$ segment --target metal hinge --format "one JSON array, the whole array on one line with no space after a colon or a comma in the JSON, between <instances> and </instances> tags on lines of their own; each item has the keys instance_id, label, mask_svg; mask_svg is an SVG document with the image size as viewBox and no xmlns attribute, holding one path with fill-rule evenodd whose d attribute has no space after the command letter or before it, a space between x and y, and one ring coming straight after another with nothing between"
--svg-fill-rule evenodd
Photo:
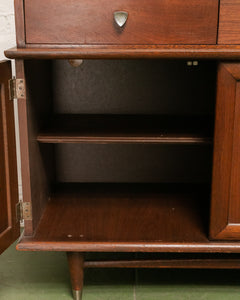
<instances>
[{"instance_id":1,"label":"metal hinge","mask_svg":"<svg viewBox=\"0 0 240 300\"><path fill-rule=\"evenodd\" d=\"M32 220L32 210L31 203L29 202L23 202L21 201L17 203L16 208L17 220L19 221L28 220Z\"/></svg>"},{"instance_id":2,"label":"metal hinge","mask_svg":"<svg viewBox=\"0 0 240 300\"><path fill-rule=\"evenodd\" d=\"M9 90L10 100L18 99L21 98L25 98L25 80L23 79L18 79L14 78L9 80Z\"/></svg>"}]
</instances>

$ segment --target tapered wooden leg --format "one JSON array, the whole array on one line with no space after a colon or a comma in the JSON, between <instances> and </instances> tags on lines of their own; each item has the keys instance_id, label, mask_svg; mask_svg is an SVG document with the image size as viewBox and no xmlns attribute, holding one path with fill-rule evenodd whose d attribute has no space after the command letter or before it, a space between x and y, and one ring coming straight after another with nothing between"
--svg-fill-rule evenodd
<instances>
[{"instance_id":1,"label":"tapered wooden leg","mask_svg":"<svg viewBox=\"0 0 240 300\"><path fill-rule=\"evenodd\" d=\"M84 258L83 253L75 252L67 252L67 255L69 268L71 279L72 288L74 300L81 300L82 296L83 283L84 273Z\"/></svg>"}]
</instances>

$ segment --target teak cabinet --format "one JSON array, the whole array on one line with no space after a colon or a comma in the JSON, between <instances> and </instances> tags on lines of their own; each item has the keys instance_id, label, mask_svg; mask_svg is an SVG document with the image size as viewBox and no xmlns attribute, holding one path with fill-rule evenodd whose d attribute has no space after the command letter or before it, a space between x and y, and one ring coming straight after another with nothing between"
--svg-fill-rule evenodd
<instances>
[{"instance_id":1,"label":"teak cabinet","mask_svg":"<svg viewBox=\"0 0 240 300\"><path fill-rule=\"evenodd\" d=\"M45 251L67 251L74 298L80 299L83 286L83 270L88 267L167 268L240 268L240 23L240 0L175 0L171 1L155 0L122 0L117 2L102 0L53 0L15 0L17 41L17 48L6 51L6 56L16 60L16 78L11 80L10 62L0 63L0 165L0 252L4 251L19 235L19 218L23 217L25 226L24 233L17 246L17 250ZM23 191L23 203L18 203L13 107L13 98L18 98L18 105ZM101 252L118 253L117 259L106 261L85 259L88 252Z\"/></svg>"}]
</instances>

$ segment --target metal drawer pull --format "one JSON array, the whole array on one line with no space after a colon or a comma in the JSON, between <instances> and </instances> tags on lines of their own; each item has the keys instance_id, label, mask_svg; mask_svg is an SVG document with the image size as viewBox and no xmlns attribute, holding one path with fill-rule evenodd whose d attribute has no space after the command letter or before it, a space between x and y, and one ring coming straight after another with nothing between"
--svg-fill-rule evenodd
<instances>
[{"instance_id":1,"label":"metal drawer pull","mask_svg":"<svg viewBox=\"0 0 240 300\"><path fill-rule=\"evenodd\" d=\"M128 13L123 11L118 11L114 12L114 19L116 23L119 27L123 27L125 24L128 18Z\"/></svg>"}]
</instances>

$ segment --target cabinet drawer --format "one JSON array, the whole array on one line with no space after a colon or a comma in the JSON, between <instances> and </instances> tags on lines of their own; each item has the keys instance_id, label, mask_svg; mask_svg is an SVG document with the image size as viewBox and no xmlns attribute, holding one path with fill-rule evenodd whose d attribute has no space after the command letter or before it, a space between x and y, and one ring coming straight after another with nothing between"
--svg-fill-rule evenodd
<instances>
[{"instance_id":1,"label":"cabinet drawer","mask_svg":"<svg viewBox=\"0 0 240 300\"><path fill-rule=\"evenodd\" d=\"M172 44L216 44L218 12L218 0L141 0L121 0L117 1L107 0L25 0L25 15L26 43L31 44L99 44ZM123 11L128 13L128 19L123 27L119 27L114 20L114 12Z\"/></svg>"}]
</instances>

